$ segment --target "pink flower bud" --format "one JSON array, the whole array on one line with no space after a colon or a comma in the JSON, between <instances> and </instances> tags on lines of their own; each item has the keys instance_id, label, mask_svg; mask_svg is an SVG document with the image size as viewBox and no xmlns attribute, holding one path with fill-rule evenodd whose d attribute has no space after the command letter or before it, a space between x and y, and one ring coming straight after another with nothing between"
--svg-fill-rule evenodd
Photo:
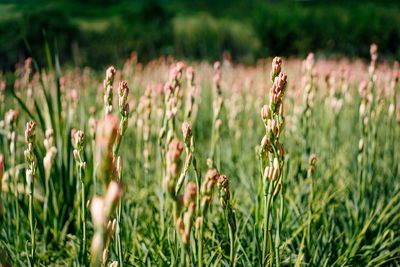
<instances>
[{"instance_id":1,"label":"pink flower bud","mask_svg":"<svg viewBox=\"0 0 400 267\"><path fill-rule=\"evenodd\" d=\"M106 219L105 208L104 200L100 197L99 196L95 196L92 200L91 205L91 210L92 220L95 227L99 227L101 228L105 227L106 223Z\"/></svg>"},{"instance_id":2,"label":"pink flower bud","mask_svg":"<svg viewBox=\"0 0 400 267\"><path fill-rule=\"evenodd\" d=\"M104 201L107 212L108 212L114 207L122 197L123 195L123 186L119 183L115 181L111 181L108 186Z\"/></svg>"},{"instance_id":3,"label":"pink flower bud","mask_svg":"<svg viewBox=\"0 0 400 267\"><path fill-rule=\"evenodd\" d=\"M185 192L184 190L183 201L185 206L187 206L191 203L195 202L197 193L197 187L195 183L191 182L189 182L186 187Z\"/></svg>"}]
</instances>

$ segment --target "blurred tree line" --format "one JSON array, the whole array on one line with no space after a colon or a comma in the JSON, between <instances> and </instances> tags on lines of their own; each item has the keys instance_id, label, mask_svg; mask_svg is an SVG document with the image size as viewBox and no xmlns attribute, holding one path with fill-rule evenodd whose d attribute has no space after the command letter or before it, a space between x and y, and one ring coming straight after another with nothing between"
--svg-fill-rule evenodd
<instances>
[{"instance_id":1,"label":"blurred tree line","mask_svg":"<svg viewBox=\"0 0 400 267\"><path fill-rule=\"evenodd\" d=\"M72 0L68 3L77 10L83 9L80 19L90 18L92 13L104 13L104 17L117 17L100 30L88 29L80 25L72 11L64 6L66 2L58 1L50 5L36 4L35 8L24 8L20 16L0 21L0 68L10 70L18 62L32 53L39 60L45 61L44 43L46 39L53 51L58 54L62 62L80 64L100 68L111 63L116 64L127 58L132 51L137 51L141 61L146 61L159 56L171 54L179 57L214 60L219 58L224 51L228 51L236 62L253 63L257 58L276 55L291 56L303 56L312 51L327 56L367 57L369 44L374 41L379 44L381 54L390 59L400 59L400 6L397 2L377 1L306 1L302 2L284 1L279 3L257 0L242 1L238 0L223 1L207 0L195 0L186 2L182 0L140 0L133 6L126 0L87 0L83 2Z\"/></svg>"}]
</instances>

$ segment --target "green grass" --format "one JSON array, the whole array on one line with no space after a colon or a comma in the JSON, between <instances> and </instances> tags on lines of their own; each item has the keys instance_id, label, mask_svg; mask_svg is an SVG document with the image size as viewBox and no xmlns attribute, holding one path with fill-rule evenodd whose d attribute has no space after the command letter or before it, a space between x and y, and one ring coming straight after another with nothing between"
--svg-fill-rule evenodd
<instances>
[{"instance_id":1,"label":"green grass","mask_svg":"<svg viewBox=\"0 0 400 267\"><path fill-rule=\"evenodd\" d=\"M389 105L397 100L387 83L389 72L378 72L378 78L389 93L379 104L375 100L373 109L378 116L370 117L369 129L376 129L376 137L369 132L365 141L366 161L358 161L360 132L358 83L366 76L366 66L350 65L356 78L345 92L336 91L335 96L344 100L342 108L336 112L327 103L328 89L322 79L318 81L312 114L307 121L309 127L306 133L303 114L294 107L304 107L298 62L284 61L283 70L289 75L285 106L286 126L281 140L286 150L283 189L284 207L280 235L279 260L282 266L398 266L400 254L400 203L399 168L400 130L396 115L388 116ZM16 161L18 184L25 185L24 127L29 118L37 121L37 143L38 175L34 185L37 195L34 199L36 243L36 266L82 265L80 256L82 232L80 216L81 208L78 173L73 158L70 131L73 127L86 133L84 157L87 164L84 180L87 199L94 198L95 163L93 150L100 145L92 143L88 122L90 106L96 106L95 119L103 120L103 94L98 90L105 74L93 72L83 79L83 73L74 69L59 68L56 63L48 79L31 81L35 97L27 99L25 83L17 96L11 94L10 84L6 93L6 107L18 109L21 113L16 131L18 136ZM173 202L163 188L163 153L158 144L164 106L164 95L153 95L149 106L144 105L145 86L167 81L170 66L163 63L141 69L134 68L124 76L130 87L129 99L131 107L128 129L123 138L119 152L123 163L122 179L125 192L121 202L121 240L124 266L171 266L181 262L181 243L175 232L175 224L172 210ZM246 69L239 66L222 68L222 95L224 102L220 117L222 124L214 158L220 173L227 175L230 185L232 207L235 211L237 229L234 247L236 266L256 266L260 264L262 245L263 197L256 148L260 143L265 131L259 114L261 106L269 103L269 61L267 67L259 66ZM0 245L1 263L16 266L27 266L27 252L30 248L30 231L28 219L28 195L19 191L17 202L9 181L13 169L11 165L7 127L0 130L0 153L5 155L5 173L1 198L5 212L0 228ZM201 94L196 100L200 107L192 118L196 162L200 178L204 179L210 150L213 120L213 95L212 78L214 71L209 65L194 63ZM219 192L215 190L205 221L203 233L203 266L230 266L230 241L227 220L219 199ZM57 153L50 177L50 204L46 221L42 201L46 187L42 161L45 154L43 139L45 128L53 128ZM192 226L189 253L192 266L198 265L197 230ZM181 124L184 119L184 104L178 110L173 135L182 141ZM309 153L317 154L317 166L311 177L307 175ZM110 244L108 263L119 259L117 245L113 238ZM88 244L95 233L90 214L86 220ZM76 104L67 96L72 88L78 89L79 97ZM184 182L196 181L195 170L191 166ZM118 115L117 86L114 82L114 114ZM323 69L324 64L332 69L341 68L340 63L330 64L322 62L316 67ZM64 90L57 81L60 76L67 76ZM364 172L364 187L359 187L360 167ZM150 131L149 138L146 142L143 131L148 126ZM253 81L247 89L245 80L249 78ZM275 204L272 209L273 220L277 210ZM272 219L273 234L277 226ZM97 194L104 194L103 190L98 187ZM6 110L0 110L2 119ZM74 113L67 112L71 106ZM17 234L16 221L20 227ZM182 87L186 90L185 78Z\"/></svg>"}]
</instances>

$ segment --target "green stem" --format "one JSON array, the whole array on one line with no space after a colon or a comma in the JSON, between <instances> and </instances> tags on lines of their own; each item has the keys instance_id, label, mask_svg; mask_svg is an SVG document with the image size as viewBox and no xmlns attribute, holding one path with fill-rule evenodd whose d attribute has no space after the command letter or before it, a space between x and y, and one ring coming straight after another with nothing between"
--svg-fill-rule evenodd
<instances>
[{"instance_id":1,"label":"green stem","mask_svg":"<svg viewBox=\"0 0 400 267\"><path fill-rule=\"evenodd\" d=\"M36 176L32 175L32 180L30 183L29 205L29 219L31 235L31 246L30 265L33 266L34 266L35 258L35 234L33 217L34 215L33 201L34 189L34 181L35 177Z\"/></svg>"},{"instance_id":2,"label":"green stem","mask_svg":"<svg viewBox=\"0 0 400 267\"><path fill-rule=\"evenodd\" d=\"M13 148L14 146L14 151L11 151L12 155L11 156L12 163L11 161L12 177L11 177L14 181L15 203L16 225L16 246L18 249L20 241L19 235L20 236L19 209L20 209L19 204L18 182L18 179L15 168L16 157L15 150L16 144L16 140L13 140L14 143Z\"/></svg>"},{"instance_id":3,"label":"green stem","mask_svg":"<svg viewBox=\"0 0 400 267\"><path fill-rule=\"evenodd\" d=\"M117 240L118 256L119 266L123 267L123 254L122 250L121 233L121 225L120 221L122 209L122 205L121 200L118 204L117 219L117 230L116 228L117 234Z\"/></svg>"},{"instance_id":4,"label":"green stem","mask_svg":"<svg viewBox=\"0 0 400 267\"><path fill-rule=\"evenodd\" d=\"M229 232L230 244L230 265L231 267L235 266L235 234L233 229L231 225L231 224L228 223Z\"/></svg>"},{"instance_id":5,"label":"green stem","mask_svg":"<svg viewBox=\"0 0 400 267\"><path fill-rule=\"evenodd\" d=\"M268 243L271 238L269 230L270 219L271 207L272 194L273 186L272 181L268 183L268 193L266 196L264 192L264 226L265 228L264 233L263 246L263 250L262 265L265 266L264 261L265 263L268 244Z\"/></svg>"},{"instance_id":6,"label":"green stem","mask_svg":"<svg viewBox=\"0 0 400 267\"><path fill-rule=\"evenodd\" d=\"M189 250L185 248L184 251L185 249L185 256L186 266L189 267L190 267L191 263L190 265L190 257Z\"/></svg>"},{"instance_id":7,"label":"green stem","mask_svg":"<svg viewBox=\"0 0 400 267\"><path fill-rule=\"evenodd\" d=\"M202 215L201 218L201 223L198 232L198 267L202 267L203 265L203 225L204 223Z\"/></svg>"},{"instance_id":8,"label":"green stem","mask_svg":"<svg viewBox=\"0 0 400 267\"><path fill-rule=\"evenodd\" d=\"M275 240L275 262L277 267L281 266L280 265L280 256L279 252L280 242L280 230L281 224L280 215L280 211L283 207L283 200L281 196L280 201L281 203L280 208L281 209L277 210L277 224ZM280 191L280 195L282 196L282 194Z\"/></svg>"},{"instance_id":9,"label":"green stem","mask_svg":"<svg viewBox=\"0 0 400 267\"><path fill-rule=\"evenodd\" d=\"M81 250L82 260L83 264L86 265L86 208L85 203L86 205L85 191L85 187L83 174L83 170L81 166L79 168L79 177L81 184L81 209L82 229L82 246Z\"/></svg>"}]
</instances>

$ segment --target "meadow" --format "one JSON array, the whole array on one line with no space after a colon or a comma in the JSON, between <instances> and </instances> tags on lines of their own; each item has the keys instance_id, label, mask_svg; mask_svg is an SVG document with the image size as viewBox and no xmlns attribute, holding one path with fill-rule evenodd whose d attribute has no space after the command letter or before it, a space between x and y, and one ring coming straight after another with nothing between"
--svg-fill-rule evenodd
<instances>
[{"instance_id":1,"label":"meadow","mask_svg":"<svg viewBox=\"0 0 400 267\"><path fill-rule=\"evenodd\" d=\"M400 266L400 140L399 63L380 60L377 45L363 48L370 53L370 61L320 59L311 53L304 59L275 58L260 60L253 66L233 64L226 54L222 62L186 62L163 56L145 64L138 62L135 52L121 65L99 72L89 68L61 67L58 59L49 53L47 67L40 67L34 58L27 58L23 64L17 65L14 75L0 75L0 266L393 266Z\"/></svg>"}]
</instances>

